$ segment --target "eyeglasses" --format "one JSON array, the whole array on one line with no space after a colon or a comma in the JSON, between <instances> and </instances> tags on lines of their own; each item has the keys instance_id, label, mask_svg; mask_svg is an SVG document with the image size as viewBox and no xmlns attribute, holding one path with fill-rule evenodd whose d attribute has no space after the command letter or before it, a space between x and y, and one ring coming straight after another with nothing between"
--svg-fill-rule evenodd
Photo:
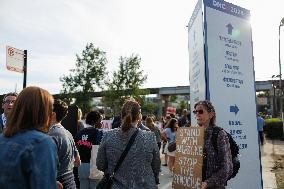
<instances>
[{"instance_id":1,"label":"eyeglasses","mask_svg":"<svg viewBox=\"0 0 284 189\"><path fill-rule=\"evenodd\" d=\"M9 104L14 104L15 102L15 100L5 100L4 103Z\"/></svg>"},{"instance_id":2,"label":"eyeglasses","mask_svg":"<svg viewBox=\"0 0 284 189\"><path fill-rule=\"evenodd\" d=\"M194 110L193 113L195 114L199 113L197 114L203 114L205 112L202 110Z\"/></svg>"}]
</instances>

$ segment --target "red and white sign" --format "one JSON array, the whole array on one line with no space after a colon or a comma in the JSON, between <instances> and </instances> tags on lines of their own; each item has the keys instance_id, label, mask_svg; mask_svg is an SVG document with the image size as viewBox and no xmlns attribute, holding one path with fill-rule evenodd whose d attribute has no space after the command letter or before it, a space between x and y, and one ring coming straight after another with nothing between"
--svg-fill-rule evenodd
<instances>
[{"instance_id":1,"label":"red and white sign","mask_svg":"<svg viewBox=\"0 0 284 189\"><path fill-rule=\"evenodd\" d=\"M6 49L6 66L8 70L23 73L24 71L24 51L22 50L17 49L13 47L7 46Z\"/></svg>"},{"instance_id":2,"label":"red and white sign","mask_svg":"<svg viewBox=\"0 0 284 189\"><path fill-rule=\"evenodd\" d=\"M167 107L166 115L170 115L171 114L176 115L176 108L174 107Z\"/></svg>"}]
</instances>

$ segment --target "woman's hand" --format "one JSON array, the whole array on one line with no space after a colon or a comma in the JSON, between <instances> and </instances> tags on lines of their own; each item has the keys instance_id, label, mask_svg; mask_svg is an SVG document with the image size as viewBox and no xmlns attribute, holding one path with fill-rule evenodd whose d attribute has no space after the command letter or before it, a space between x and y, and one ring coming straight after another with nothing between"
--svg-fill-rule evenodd
<instances>
[{"instance_id":1,"label":"woman's hand","mask_svg":"<svg viewBox=\"0 0 284 189\"><path fill-rule=\"evenodd\" d=\"M202 184L201 189L206 189L207 187L207 183L206 182L202 182Z\"/></svg>"},{"instance_id":2,"label":"woman's hand","mask_svg":"<svg viewBox=\"0 0 284 189\"><path fill-rule=\"evenodd\" d=\"M63 185L58 181L57 182L57 189L63 189Z\"/></svg>"},{"instance_id":3,"label":"woman's hand","mask_svg":"<svg viewBox=\"0 0 284 189\"><path fill-rule=\"evenodd\" d=\"M77 156L75 158L74 165L75 167L79 167L81 164L81 162L79 154L77 154Z\"/></svg>"}]
</instances>

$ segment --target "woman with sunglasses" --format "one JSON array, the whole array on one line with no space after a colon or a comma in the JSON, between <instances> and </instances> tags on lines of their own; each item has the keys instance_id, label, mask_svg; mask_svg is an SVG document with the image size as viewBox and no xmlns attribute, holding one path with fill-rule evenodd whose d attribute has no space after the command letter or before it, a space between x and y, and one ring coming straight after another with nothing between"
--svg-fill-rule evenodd
<instances>
[{"instance_id":1,"label":"woman with sunglasses","mask_svg":"<svg viewBox=\"0 0 284 189\"><path fill-rule=\"evenodd\" d=\"M215 151L211 138L212 138L213 130L216 125L216 116L215 109L211 102L207 100L203 100L205 101L200 101L195 104L193 113L194 113L198 125L205 128L205 136L204 149L203 153L204 155L202 171L203 175L202 176L202 185L201 189L224 189L227 184L227 179L232 173L233 168L231 151L230 150L229 138L224 130L220 130L218 133L217 142L217 147L218 151Z\"/></svg>"}]
</instances>

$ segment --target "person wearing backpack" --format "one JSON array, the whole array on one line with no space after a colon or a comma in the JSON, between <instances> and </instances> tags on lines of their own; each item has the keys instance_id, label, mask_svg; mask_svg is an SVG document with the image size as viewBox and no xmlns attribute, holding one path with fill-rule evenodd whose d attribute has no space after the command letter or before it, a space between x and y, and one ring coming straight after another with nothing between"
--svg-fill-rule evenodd
<instances>
[{"instance_id":1,"label":"person wearing backpack","mask_svg":"<svg viewBox=\"0 0 284 189\"><path fill-rule=\"evenodd\" d=\"M201 189L224 189L227 184L227 180L229 179L233 172L233 167L232 156L230 146L229 138L225 130L221 129L217 129L218 131L216 143L218 147L215 149L212 138L214 133L216 133L216 128L221 128L216 126L216 116L215 109L211 102L207 100L203 100L205 101L200 101L195 104L193 113L195 114L195 119L197 120L197 124L201 127L205 127L205 131L204 138L205 138L204 145L203 156L204 156L203 160L202 175L202 184Z\"/></svg>"}]
</instances>

